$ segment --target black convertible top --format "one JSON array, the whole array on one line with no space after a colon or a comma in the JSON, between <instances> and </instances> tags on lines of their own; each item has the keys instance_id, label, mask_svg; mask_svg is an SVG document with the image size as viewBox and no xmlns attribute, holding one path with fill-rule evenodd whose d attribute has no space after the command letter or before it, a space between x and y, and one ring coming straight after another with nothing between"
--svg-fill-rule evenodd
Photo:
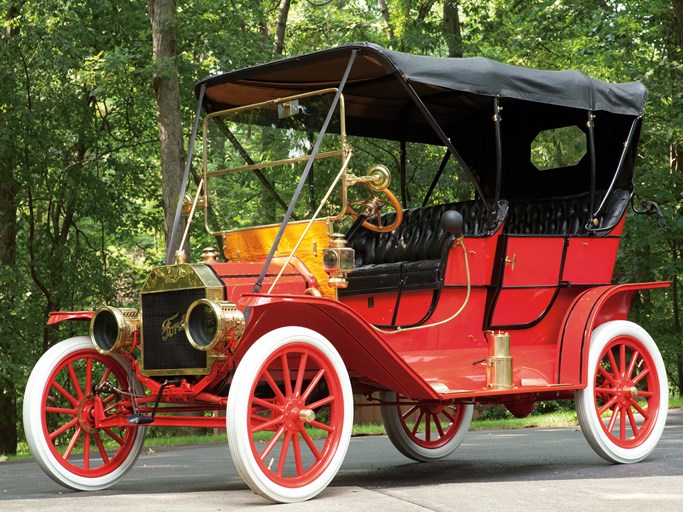
<instances>
[{"instance_id":1,"label":"black convertible top","mask_svg":"<svg viewBox=\"0 0 683 512\"><path fill-rule=\"evenodd\" d=\"M203 85L207 86L205 106L210 111L253 103L257 97L270 99L289 95L295 92L336 86L340 80L352 51L357 50L358 56L347 85L349 91L370 100L395 99L403 96L399 86L394 91L390 83L397 78L412 84L425 97L442 94L446 91L458 91L477 96L506 98L581 109L629 115L641 115L647 95L646 87L636 82L614 84L591 78L578 71L545 71L500 63L483 57L463 58L445 58L415 55L392 51L371 43L355 43L226 73L204 79L197 85L196 92Z\"/></svg>"},{"instance_id":2,"label":"black convertible top","mask_svg":"<svg viewBox=\"0 0 683 512\"><path fill-rule=\"evenodd\" d=\"M483 193L491 197L500 192L506 197L563 195L584 192L590 187L605 189L610 185L616 169L621 168L616 186L630 186L640 123L623 159L622 153L630 131L642 114L648 91L642 84L634 82L615 84L591 78L578 71L544 71L500 63L484 58L444 58L412 55L388 50L372 43L356 43L272 62L206 78L197 84L195 92L198 97L202 86L206 87L202 106L206 112L213 112L339 85L352 54L357 54L344 89L347 134L408 142L421 142L443 145L445 135L466 164L471 177L478 182ZM575 166L540 173L530 161L530 145L539 132L565 126L577 126L585 133L589 117L593 129L595 157L590 164L589 154ZM502 179L496 178L498 171L496 140L501 143ZM496 136L496 102L501 108L500 137ZM439 137L430 121L430 116L443 132ZM500 190L494 193L497 182Z\"/></svg>"}]
</instances>

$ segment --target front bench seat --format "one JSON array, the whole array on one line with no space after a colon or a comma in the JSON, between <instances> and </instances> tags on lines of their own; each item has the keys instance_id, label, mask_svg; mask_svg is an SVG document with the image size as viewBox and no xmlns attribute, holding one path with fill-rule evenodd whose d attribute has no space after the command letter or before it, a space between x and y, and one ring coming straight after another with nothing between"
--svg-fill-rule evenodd
<instances>
[{"instance_id":1,"label":"front bench seat","mask_svg":"<svg viewBox=\"0 0 683 512\"><path fill-rule=\"evenodd\" d=\"M441 228L441 217L446 210L456 210L464 217L463 234L468 237L491 236L499 229L507 213L507 201L500 200L493 212L488 212L481 202L476 200L404 210L402 223L395 231L386 233L378 233L361 228L350 242L355 251L355 270L348 274L349 287L345 289L339 289L339 296L406 290L439 289L442 285L448 251L455 237ZM383 215L383 226L394 221L395 211Z\"/></svg>"}]
</instances>

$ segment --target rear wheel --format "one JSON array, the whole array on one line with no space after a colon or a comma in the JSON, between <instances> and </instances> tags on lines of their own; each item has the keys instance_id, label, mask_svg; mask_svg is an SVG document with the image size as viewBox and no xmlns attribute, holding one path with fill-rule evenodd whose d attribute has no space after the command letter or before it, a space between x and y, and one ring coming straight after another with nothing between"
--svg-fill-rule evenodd
<instances>
[{"instance_id":1,"label":"rear wheel","mask_svg":"<svg viewBox=\"0 0 683 512\"><path fill-rule=\"evenodd\" d=\"M120 396L110 391L97 394L95 387L106 382L121 390L128 390L130 366L125 359L116 355L104 355L97 352L88 337L78 337L65 340L52 347L40 358L29 377L24 398L23 419L27 442L34 457L45 472L55 481L69 488L79 490L101 490L109 487L119 480L134 464L143 445L145 428L132 426L109 428L95 428L92 415L96 400L101 400L106 416L120 413ZM132 389L139 393L142 387L134 377Z\"/></svg>"},{"instance_id":2,"label":"rear wheel","mask_svg":"<svg viewBox=\"0 0 683 512\"><path fill-rule=\"evenodd\" d=\"M449 455L459 446L468 430L472 419L473 405L469 404L446 404L442 403L424 404L410 404L407 400L405 404L382 406L381 411L383 423L388 436L392 443L401 453L410 458L417 461L427 462L439 460ZM406 400L392 391L381 392L380 399L385 402L393 403Z\"/></svg>"},{"instance_id":3,"label":"rear wheel","mask_svg":"<svg viewBox=\"0 0 683 512\"><path fill-rule=\"evenodd\" d=\"M341 466L349 444L353 419L353 398L349 378L342 359L329 341L314 331L300 327L283 327L265 334L251 346L237 367L230 390L227 409L227 428L230 451L238 471L252 490L274 502L295 502L310 499L326 488Z\"/></svg>"},{"instance_id":4,"label":"rear wheel","mask_svg":"<svg viewBox=\"0 0 683 512\"><path fill-rule=\"evenodd\" d=\"M593 449L606 460L617 463L631 463L641 461L650 454L660 439L666 420L668 404L668 388L664 364L657 346L649 334L638 325L627 321L611 321L597 327L592 333L588 362L588 384L586 388L575 392L577 414L584 435Z\"/></svg>"}]
</instances>

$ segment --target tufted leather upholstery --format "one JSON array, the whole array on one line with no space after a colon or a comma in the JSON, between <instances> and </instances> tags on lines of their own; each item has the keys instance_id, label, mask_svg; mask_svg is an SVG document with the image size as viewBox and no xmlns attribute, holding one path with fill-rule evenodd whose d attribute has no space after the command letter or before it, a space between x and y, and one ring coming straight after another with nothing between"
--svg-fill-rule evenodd
<instances>
[{"instance_id":1,"label":"tufted leather upholstery","mask_svg":"<svg viewBox=\"0 0 683 512\"><path fill-rule=\"evenodd\" d=\"M513 234L566 235L586 235L590 232L586 228L586 224L591 220L590 203L590 194L581 194L568 197L536 199L528 201L516 201L511 203L505 229L507 233ZM613 227L620 219L630 199L629 191L622 189L614 189L598 217L598 228ZM604 194L604 191L595 193L596 202L600 201ZM599 230L595 234L602 234Z\"/></svg>"},{"instance_id":2,"label":"tufted leather upholstery","mask_svg":"<svg viewBox=\"0 0 683 512\"><path fill-rule=\"evenodd\" d=\"M398 290L401 285L403 290L420 289L433 289L441 287L446 251L454 239L453 235L443 230L440 223L441 215L448 210L457 210L463 215L463 234L467 236L490 236L500 227L507 210L507 202L500 200L496 214L489 213L480 201L466 201L428 207L404 210L402 224L394 232L378 233L362 228L350 242L350 246L354 248L356 257L356 269L348 275L349 289L340 290L340 295ZM395 212L383 215L383 224L392 223L395 217Z\"/></svg>"}]
</instances>

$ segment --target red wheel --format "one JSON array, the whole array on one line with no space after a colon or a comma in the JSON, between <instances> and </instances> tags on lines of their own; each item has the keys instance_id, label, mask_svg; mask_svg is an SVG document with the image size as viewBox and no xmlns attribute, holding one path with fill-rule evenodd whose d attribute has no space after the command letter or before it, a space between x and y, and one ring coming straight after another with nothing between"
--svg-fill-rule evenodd
<instances>
[{"instance_id":1,"label":"red wheel","mask_svg":"<svg viewBox=\"0 0 683 512\"><path fill-rule=\"evenodd\" d=\"M444 458L459 446L469 428L472 416L473 408L472 404L454 404L444 403L422 404L407 404L402 404L382 407L381 412L384 426L388 436L394 445L401 453L414 460L426 462L438 460ZM396 402L403 399L394 392L383 392L380 397L383 402Z\"/></svg>"},{"instance_id":2,"label":"red wheel","mask_svg":"<svg viewBox=\"0 0 683 512\"><path fill-rule=\"evenodd\" d=\"M599 326L592 335L589 356L589 383L586 389L576 392L577 412L584 435L597 453L610 462L630 463L644 459L655 447L662 433L666 419L668 403L668 388L663 361L654 341L640 326L627 321L613 321Z\"/></svg>"},{"instance_id":3,"label":"red wheel","mask_svg":"<svg viewBox=\"0 0 683 512\"><path fill-rule=\"evenodd\" d=\"M256 492L273 501L292 502L310 499L326 487L339 469L349 444L353 413L353 402L350 384L343 362L333 346L324 338L313 331L297 327L287 327L275 330L263 336L249 350L238 366L231 388L228 401L228 437L231 453L238 469L247 484Z\"/></svg>"},{"instance_id":4,"label":"red wheel","mask_svg":"<svg viewBox=\"0 0 683 512\"><path fill-rule=\"evenodd\" d=\"M69 488L80 490L97 490L107 488L120 479L136 460L144 440L144 427L100 428L95 427L92 414L98 400L107 415L126 413L122 405L121 396L110 388L129 390L127 361L119 356L103 355L95 350L89 338L81 337L66 340L54 346L41 357L31 374L26 389L24 403L24 424L27 440L32 453L42 468L52 479ZM140 385L135 380L133 390L140 392Z\"/></svg>"}]
</instances>

